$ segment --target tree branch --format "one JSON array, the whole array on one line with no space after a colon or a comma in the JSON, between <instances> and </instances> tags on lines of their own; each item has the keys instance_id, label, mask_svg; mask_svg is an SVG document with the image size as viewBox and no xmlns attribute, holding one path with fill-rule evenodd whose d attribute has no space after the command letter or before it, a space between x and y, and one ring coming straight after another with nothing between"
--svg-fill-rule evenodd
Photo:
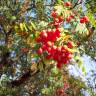
<instances>
[{"instance_id":1,"label":"tree branch","mask_svg":"<svg viewBox=\"0 0 96 96\"><path fill-rule=\"evenodd\" d=\"M29 69L27 70L26 71L26 72L16 80L11 81L10 83L12 87L16 87L19 86L29 79L30 77L35 75L40 72L39 71L38 69L36 72L32 72L32 71L33 70ZM32 75L32 73L33 73L33 74Z\"/></svg>"}]
</instances>

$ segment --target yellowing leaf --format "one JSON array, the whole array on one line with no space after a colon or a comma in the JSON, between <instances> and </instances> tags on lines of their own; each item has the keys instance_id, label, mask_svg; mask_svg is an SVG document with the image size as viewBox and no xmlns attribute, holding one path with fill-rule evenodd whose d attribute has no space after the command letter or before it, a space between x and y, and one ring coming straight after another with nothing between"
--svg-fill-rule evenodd
<instances>
[{"instance_id":1,"label":"yellowing leaf","mask_svg":"<svg viewBox=\"0 0 96 96\"><path fill-rule=\"evenodd\" d=\"M58 5L53 8L56 9L56 14L57 12L59 16L60 15L63 9L63 6L62 5Z\"/></svg>"},{"instance_id":2,"label":"yellowing leaf","mask_svg":"<svg viewBox=\"0 0 96 96\"><path fill-rule=\"evenodd\" d=\"M87 29L85 24L78 23L76 27L76 31L80 33L78 34L82 34L83 37L89 34L89 33L88 29Z\"/></svg>"},{"instance_id":3,"label":"yellowing leaf","mask_svg":"<svg viewBox=\"0 0 96 96\"><path fill-rule=\"evenodd\" d=\"M35 74L33 73L37 72L37 64L36 63L32 63L31 68L32 73Z\"/></svg>"},{"instance_id":4,"label":"yellowing leaf","mask_svg":"<svg viewBox=\"0 0 96 96\"><path fill-rule=\"evenodd\" d=\"M71 13L72 15L72 11L65 9L63 9L62 13L65 18L69 17L70 15Z\"/></svg>"},{"instance_id":5,"label":"yellowing leaf","mask_svg":"<svg viewBox=\"0 0 96 96\"><path fill-rule=\"evenodd\" d=\"M18 25L15 25L14 27L16 32L17 31L18 31L19 28Z\"/></svg>"},{"instance_id":6,"label":"yellowing leaf","mask_svg":"<svg viewBox=\"0 0 96 96\"><path fill-rule=\"evenodd\" d=\"M32 21L31 24L34 30L35 28L36 30L36 27L34 23Z\"/></svg>"},{"instance_id":7,"label":"yellowing leaf","mask_svg":"<svg viewBox=\"0 0 96 96\"><path fill-rule=\"evenodd\" d=\"M39 62L38 67L41 72L44 68L43 67L43 63L41 62Z\"/></svg>"},{"instance_id":8,"label":"yellowing leaf","mask_svg":"<svg viewBox=\"0 0 96 96\"><path fill-rule=\"evenodd\" d=\"M25 23L23 23L23 28L24 26L25 31L28 31L27 27Z\"/></svg>"},{"instance_id":9,"label":"yellowing leaf","mask_svg":"<svg viewBox=\"0 0 96 96\"><path fill-rule=\"evenodd\" d=\"M70 37L71 38L73 37L71 35L67 35L63 37L63 40L67 41Z\"/></svg>"},{"instance_id":10,"label":"yellowing leaf","mask_svg":"<svg viewBox=\"0 0 96 96\"><path fill-rule=\"evenodd\" d=\"M20 28L23 32L23 29L24 27L22 23L20 23Z\"/></svg>"}]
</instances>

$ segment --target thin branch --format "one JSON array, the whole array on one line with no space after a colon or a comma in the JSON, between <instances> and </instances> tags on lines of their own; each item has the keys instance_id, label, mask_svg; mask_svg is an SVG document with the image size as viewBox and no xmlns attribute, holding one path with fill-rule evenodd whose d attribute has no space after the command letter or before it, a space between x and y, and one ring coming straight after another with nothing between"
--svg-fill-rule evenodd
<instances>
[{"instance_id":1,"label":"thin branch","mask_svg":"<svg viewBox=\"0 0 96 96\"><path fill-rule=\"evenodd\" d=\"M82 1L82 0L81 1L81 2L78 3L78 0L77 1L74 5L74 6L69 9L73 9L78 5L82 3Z\"/></svg>"}]
</instances>

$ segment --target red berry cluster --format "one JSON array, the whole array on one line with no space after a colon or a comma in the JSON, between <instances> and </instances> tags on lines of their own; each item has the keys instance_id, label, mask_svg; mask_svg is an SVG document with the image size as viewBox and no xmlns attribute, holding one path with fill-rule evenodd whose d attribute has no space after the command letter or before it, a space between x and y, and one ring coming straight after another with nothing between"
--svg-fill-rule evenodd
<instances>
[{"instance_id":1,"label":"red berry cluster","mask_svg":"<svg viewBox=\"0 0 96 96\"><path fill-rule=\"evenodd\" d=\"M47 54L45 57L46 60L53 60L57 62L57 67L60 68L61 68L63 64L67 64L72 57L72 53L68 50L68 48L72 49L74 47L72 42L68 42L66 47L64 46L55 46L55 44L58 38L60 37L61 33L58 27L59 27L59 26L63 21L63 17L57 14L56 11L52 11L51 14L52 18L53 16L53 20L52 24L57 28L53 29L43 30L36 39L37 42L41 44L41 46L37 51L38 54L40 55L44 53L48 53ZM74 18L74 15L70 14L70 19ZM66 5L67 6L71 5L67 2Z\"/></svg>"},{"instance_id":2,"label":"red berry cluster","mask_svg":"<svg viewBox=\"0 0 96 96\"><path fill-rule=\"evenodd\" d=\"M89 22L89 18L86 16L82 16L84 17L80 18L80 23L88 23Z\"/></svg>"},{"instance_id":3,"label":"red berry cluster","mask_svg":"<svg viewBox=\"0 0 96 96\"><path fill-rule=\"evenodd\" d=\"M57 40L57 38L61 37L60 36L60 32L58 28L54 29L43 30L42 33L41 31L39 37L35 40L38 42L47 43L49 41L53 42Z\"/></svg>"},{"instance_id":4,"label":"red berry cluster","mask_svg":"<svg viewBox=\"0 0 96 96\"><path fill-rule=\"evenodd\" d=\"M57 63L57 67L60 68L61 68L63 64L67 64L72 57L72 53L70 52L69 51L66 47L62 46L60 46L56 48L55 52L52 57L52 59L56 61Z\"/></svg>"},{"instance_id":5,"label":"red berry cluster","mask_svg":"<svg viewBox=\"0 0 96 96\"><path fill-rule=\"evenodd\" d=\"M53 23L56 28L58 28L64 19L61 15L60 17L56 12L57 11L53 11L52 10L51 15L53 18L54 19Z\"/></svg>"},{"instance_id":6,"label":"red berry cluster","mask_svg":"<svg viewBox=\"0 0 96 96\"><path fill-rule=\"evenodd\" d=\"M57 67L60 68L62 67L62 64L67 64L68 62L72 57L72 53L70 52L69 51L66 47L62 46L58 46L58 47L54 45L54 44L58 37L59 39L60 35L60 32L58 28L56 29L52 29L41 32L38 38L37 37L37 42L41 43L42 46L37 50L38 55L39 54L43 54L45 51L47 54L47 56L45 58L48 60L52 59L57 62ZM69 41L67 45L68 47L69 48L73 48L73 44L70 42Z\"/></svg>"},{"instance_id":7,"label":"red berry cluster","mask_svg":"<svg viewBox=\"0 0 96 96\"><path fill-rule=\"evenodd\" d=\"M74 19L75 15L73 14L70 15L70 16L66 18L66 21L69 22L73 19Z\"/></svg>"},{"instance_id":8,"label":"red berry cluster","mask_svg":"<svg viewBox=\"0 0 96 96\"><path fill-rule=\"evenodd\" d=\"M65 91L70 87L68 83L65 82L63 87L57 88L56 93L58 94L56 95L62 96L60 95L65 96Z\"/></svg>"}]
</instances>

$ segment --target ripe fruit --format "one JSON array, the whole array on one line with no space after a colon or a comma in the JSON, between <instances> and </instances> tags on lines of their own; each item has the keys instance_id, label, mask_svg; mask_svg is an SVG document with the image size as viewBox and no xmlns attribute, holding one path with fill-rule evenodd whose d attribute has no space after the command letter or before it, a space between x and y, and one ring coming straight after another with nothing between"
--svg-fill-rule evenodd
<instances>
[{"instance_id":1,"label":"ripe fruit","mask_svg":"<svg viewBox=\"0 0 96 96\"><path fill-rule=\"evenodd\" d=\"M74 47L73 42L69 41L67 44L68 48L72 49Z\"/></svg>"},{"instance_id":2,"label":"ripe fruit","mask_svg":"<svg viewBox=\"0 0 96 96\"><path fill-rule=\"evenodd\" d=\"M52 11L51 14L52 17L56 18L57 17L57 13L54 11Z\"/></svg>"},{"instance_id":3,"label":"ripe fruit","mask_svg":"<svg viewBox=\"0 0 96 96\"><path fill-rule=\"evenodd\" d=\"M53 57L51 55L47 55L45 58L47 60L49 60Z\"/></svg>"},{"instance_id":4,"label":"ripe fruit","mask_svg":"<svg viewBox=\"0 0 96 96\"><path fill-rule=\"evenodd\" d=\"M54 35L59 38L60 36L60 32L58 28L56 28L55 33Z\"/></svg>"},{"instance_id":5,"label":"ripe fruit","mask_svg":"<svg viewBox=\"0 0 96 96\"><path fill-rule=\"evenodd\" d=\"M47 33L45 32L41 32L41 37L46 38L47 38Z\"/></svg>"},{"instance_id":6,"label":"ripe fruit","mask_svg":"<svg viewBox=\"0 0 96 96\"><path fill-rule=\"evenodd\" d=\"M65 46L61 46L57 43L59 42L56 42L61 35L61 30L57 27L61 27L59 25L62 23L63 19L63 17L58 15L56 12L57 11L52 11L51 16L52 16L54 21L52 22L52 26L53 24L55 28L53 29L49 29L41 31L40 34L36 40L36 41L40 43L41 46L37 51L38 54L42 54L44 55L44 58L48 60L52 59L53 60L57 63L56 67L60 69L61 67L62 69L63 64L68 64L69 61L72 57L73 56L72 53L69 52L68 48L70 48L70 49L74 47L73 42L70 41L70 43L69 41L66 47ZM74 18L74 14L70 14L70 16L66 18L66 21L69 22ZM66 2L65 5L69 7L70 5L71 7L71 3L70 2ZM62 93L64 90L59 91ZM57 46L53 45L55 44L59 45ZM46 53L44 54L42 53ZM86 20L87 22L87 19Z\"/></svg>"},{"instance_id":7,"label":"ripe fruit","mask_svg":"<svg viewBox=\"0 0 96 96\"><path fill-rule=\"evenodd\" d=\"M68 89L69 88L69 84L66 82L64 82L64 91Z\"/></svg>"},{"instance_id":8,"label":"ripe fruit","mask_svg":"<svg viewBox=\"0 0 96 96\"><path fill-rule=\"evenodd\" d=\"M89 22L89 18L87 16L83 16L85 17L80 18L80 23L88 23Z\"/></svg>"},{"instance_id":9,"label":"ripe fruit","mask_svg":"<svg viewBox=\"0 0 96 96\"><path fill-rule=\"evenodd\" d=\"M37 51L38 54L42 54L43 53L43 49L40 47Z\"/></svg>"},{"instance_id":10,"label":"ripe fruit","mask_svg":"<svg viewBox=\"0 0 96 96\"><path fill-rule=\"evenodd\" d=\"M69 53L68 55L68 59L70 59L74 56L73 55Z\"/></svg>"},{"instance_id":11,"label":"ripe fruit","mask_svg":"<svg viewBox=\"0 0 96 96\"><path fill-rule=\"evenodd\" d=\"M74 18L74 14L71 14L70 17L71 18L73 19Z\"/></svg>"},{"instance_id":12,"label":"ripe fruit","mask_svg":"<svg viewBox=\"0 0 96 96\"><path fill-rule=\"evenodd\" d=\"M57 96L61 95L60 96L64 93L64 89L62 88L58 88L56 91L56 93L59 95Z\"/></svg>"},{"instance_id":13,"label":"ripe fruit","mask_svg":"<svg viewBox=\"0 0 96 96\"><path fill-rule=\"evenodd\" d=\"M80 20L80 23L85 23L84 19L82 17Z\"/></svg>"},{"instance_id":14,"label":"ripe fruit","mask_svg":"<svg viewBox=\"0 0 96 96\"><path fill-rule=\"evenodd\" d=\"M71 17L67 17L66 20L68 22L70 22L71 21Z\"/></svg>"},{"instance_id":15,"label":"ripe fruit","mask_svg":"<svg viewBox=\"0 0 96 96\"><path fill-rule=\"evenodd\" d=\"M59 23L60 23L59 18L54 18L54 22Z\"/></svg>"},{"instance_id":16,"label":"ripe fruit","mask_svg":"<svg viewBox=\"0 0 96 96\"><path fill-rule=\"evenodd\" d=\"M65 19L61 16L58 17L59 21L60 22L61 22Z\"/></svg>"},{"instance_id":17,"label":"ripe fruit","mask_svg":"<svg viewBox=\"0 0 96 96\"><path fill-rule=\"evenodd\" d=\"M68 1L63 4L67 7L70 7L72 5L71 2Z\"/></svg>"},{"instance_id":18,"label":"ripe fruit","mask_svg":"<svg viewBox=\"0 0 96 96\"><path fill-rule=\"evenodd\" d=\"M86 16L83 17L83 18L85 21L85 23L88 23L89 22L89 18Z\"/></svg>"},{"instance_id":19,"label":"ripe fruit","mask_svg":"<svg viewBox=\"0 0 96 96\"><path fill-rule=\"evenodd\" d=\"M57 68L61 69L62 67L62 63L58 62L57 64Z\"/></svg>"},{"instance_id":20,"label":"ripe fruit","mask_svg":"<svg viewBox=\"0 0 96 96\"><path fill-rule=\"evenodd\" d=\"M54 44L52 42L48 41L46 44L46 46L50 47Z\"/></svg>"}]
</instances>

